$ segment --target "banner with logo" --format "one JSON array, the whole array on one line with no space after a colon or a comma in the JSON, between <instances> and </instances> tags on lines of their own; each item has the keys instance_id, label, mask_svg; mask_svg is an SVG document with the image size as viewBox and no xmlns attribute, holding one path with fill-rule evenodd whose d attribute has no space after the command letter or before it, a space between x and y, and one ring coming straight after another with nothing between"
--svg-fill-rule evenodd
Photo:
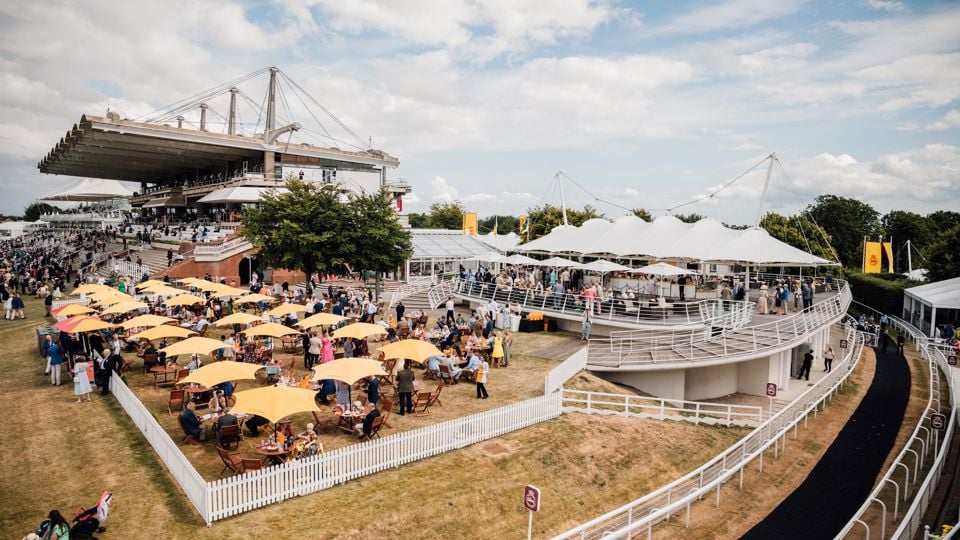
<instances>
[{"instance_id":1,"label":"banner with logo","mask_svg":"<svg viewBox=\"0 0 960 540\"><path fill-rule=\"evenodd\" d=\"M885 253L887 258L888 266L888 273L894 273L893 257L892 244L891 242L887 242L882 244Z\"/></svg>"},{"instance_id":2,"label":"banner with logo","mask_svg":"<svg viewBox=\"0 0 960 540\"><path fill-rule=\"evenodd\" d=\"M864 245L863 273L880 273L882 270L882 248L880 242L871 242L867 241Z\"/></svg>"},{"instance_id":3,"label":"banner with logo","mask_svg":"<svg viewBox=\"0 0 960 540\"><path fill-rule=\"evenodd\" d=\"M518 219L519 225L519 235L524 238L529 232L529 224L527 215L520 215Z\"/></svg>"},{"instance_id":4,"label":"banner with logo","mask_svg":"<svg viewBox=\"0 0 960 540\"><path fill-rule=\"evenodd\" d=\"M463 234L476 237L478 229L478 220L476 212L465 212L463 219Z\"/></svg>"}]
</instances>

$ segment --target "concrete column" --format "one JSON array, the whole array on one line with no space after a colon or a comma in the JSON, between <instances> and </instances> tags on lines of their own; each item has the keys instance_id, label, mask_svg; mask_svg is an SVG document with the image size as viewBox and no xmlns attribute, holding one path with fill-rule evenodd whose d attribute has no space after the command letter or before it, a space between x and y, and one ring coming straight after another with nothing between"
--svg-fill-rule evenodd
<instances>
[{"instance_id":1,"label":"concrete column","mask_svg":"<svg viewBox=\"0 0 960 540\"><path fill-rule=\"evenodd\" d=\"M929 337L935 338L937 337L936 326L936 307L931 306L931 326L929 334L928 333Z\"/></svg>"},{"instance_id":2,"label":"concrete column","mask_svg":"<svg viewBox=\"0 0 960 540\"><path fill-rule=\"evenodd\" d=\"M273 150L267 150L264 154L264 175L266 179L272 179L275 169L275 154Z\"/></svg>"}]
</instances>

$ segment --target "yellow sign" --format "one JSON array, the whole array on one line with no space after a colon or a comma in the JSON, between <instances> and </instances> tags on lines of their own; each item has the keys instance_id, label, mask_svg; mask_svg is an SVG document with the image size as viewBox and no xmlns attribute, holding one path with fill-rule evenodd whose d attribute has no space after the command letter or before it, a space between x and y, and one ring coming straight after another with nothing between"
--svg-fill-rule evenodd
<instances>
[{"instance_id":1,"label":"yellow sign","mask_svg":"<svg viewBox=\"0 0 960 540\"><path fill-rule=\"evenodd\" d=\"M465 212L463 219L463 232L464 234L476 237L477 235L478 224L476 212Z\"/></svg>"},{"instance_id":2,"label":"yellow sign","mask_svg":"<svg viewBox=\"0 0 960 540\"><path fill-rule=\"evenodd\" d=\"M864 248L863 271L865 273L880 273L882 269L882 259L881 242L865 242Z\"/></svg>"},{"instance_id":3,"label":"yellow sign","mask_svg":"<svg viewBox=\"0 0 960 540\"><path fill-rule=\"evenodd\" d=\"M519 225L519 234L521 237L525 235L529 232L529 224L527 215L520 215L518 219Z\"/></svg>"},{"instance_id":4,"label":"yellow sign","mask_svg":"<svg viewBox=\"0 0 960 540\"><path fill-rule=\"evenodd\" d=\"M892 243L888 242L882 244L887 258L888 264L888 273L894 273L893 260Z\"/></svg>"}]
</instances>

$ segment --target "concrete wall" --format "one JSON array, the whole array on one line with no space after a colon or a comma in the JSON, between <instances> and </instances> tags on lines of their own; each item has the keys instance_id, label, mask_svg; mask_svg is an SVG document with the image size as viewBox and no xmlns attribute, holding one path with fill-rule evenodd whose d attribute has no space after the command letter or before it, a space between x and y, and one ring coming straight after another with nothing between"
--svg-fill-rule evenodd
<instances>
[{"instance_id":1,"label":"concrete wall","mask_svg":"<svg viewBox=\"0 0 960 540\"><path fill-rule=\"evenodd\" d=\"M707 400L737 392L738 386L738 364L723 364L725 365L712 366L690 369L686 369L685 392L685 400Z\"/></svg>"},{"instance_id":2,"label":"concrete wall","mask_svg":"<svg viewBox=\"0 0 960 540\"><path fill-rule=\"evenodd\" d=\"M593 372L608 380L629 386L658 397L677 399L684 399L685 391L685 379L684 370L670 370L666 371L632 372Z\"/></svg>"},{"instance_id":3,"label":"concrete wall","mask_svg":"<svg viewBox=\"0 0 960 540\"><path fill-rule=\"evenodd\" d=\"M197 277L201 278L208 273L216 279L224 278L229 284L233 281L240 285L239 266L244 259L245 253L240 253L220 261L208 262L200 262L190 259L159 272L158 276L168 275L172 278ZM287 281L292 285L305 281L305 274L302 272L283 269L274 269L272 276L273 282L280 283Z\"/></svg>"},{"instance_id":4,"label":"concrete wall","mask_svg":"<svg viewBox=\"0 0 960 540\"><path fill-rule=\"evenodd\" d=\"M753 395L765 395L766 382L776 382L776 379L770 378L771 367L776 365L778 354L773 357L766 357L736 364L738 371L737 391L741 393Z\"/></svg>"}]
</instances>

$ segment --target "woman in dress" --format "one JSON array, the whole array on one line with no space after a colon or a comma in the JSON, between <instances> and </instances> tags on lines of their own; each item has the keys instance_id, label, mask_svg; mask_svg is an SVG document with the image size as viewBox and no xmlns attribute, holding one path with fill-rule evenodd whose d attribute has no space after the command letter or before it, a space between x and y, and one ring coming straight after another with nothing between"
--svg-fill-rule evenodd
<instances>
[{"instance_id":1,"label":"woman in dress","mask_svg":"<svg viewBox=\"0 0 960 540\"><path fill-rule=\"evenodd\" d=\"M321 346L320 363L325 363L333 360L335 355L332 341L329 337L327 333L324 333L321 342Z\"/></svg>"},{"instance_id":2,"label":"woman in dress","mask_svg":"<svg viewBox=\"0 0 960 540\"><path fill-rule=\"evenodd\" d=\"M757 303L757 313L764 314L769 314L768 297L768 288L765 284L760 287L760 294Z\"/></svg>"},{"instance_id":3,"label":"woman in dress","mask_svg":"<svg viewBox=\"0 0 960 540\"><path fill-rule=\"evenodd\" d=\"M502 340L503 358L504 366L509 366L511 359L511 354L510 350L512 345L512 336L511 331L507 330L503 332Z\"/></svg>"},{"instance_id":4,"label":"woman in dress","mask_svg":"<svg viewBox=\"0 0 960 540\"><path fill-rule=\"evenodd\" d=\"M492 350L491 356L493 360L494 365L505 365L503 360L504 356L504 352L501 338L498 333L494 333L493 337Z\"/></svg>"},{"instance_id":5,"label":"woman in dress","mask_svg":"<svg viewBox=\"0 0 960 540\"><path fill-rule=\"evenodd\" d=\"M76 403L80 403L85 395L87 402L91 401L92 387L87 373L90 363L83 356L77 358L77 361L74 366L74 388L77 398Z\"/></svg>"}]
</instances>

